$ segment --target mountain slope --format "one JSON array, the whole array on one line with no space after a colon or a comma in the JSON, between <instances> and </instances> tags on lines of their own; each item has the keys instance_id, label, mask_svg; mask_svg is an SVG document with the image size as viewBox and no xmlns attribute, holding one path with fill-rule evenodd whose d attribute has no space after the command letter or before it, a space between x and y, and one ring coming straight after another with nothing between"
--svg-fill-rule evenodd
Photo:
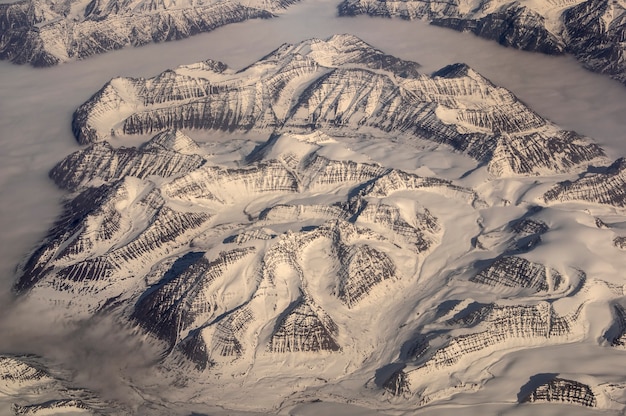
<instances>
[{"instance_id":1,"label":"mountain slope","mask_svg":"<svg viewBox=\"0 0 626 416\"><path fill-rule=\"evenodd\" d=\"M337 7L340 16L351 16L365 14L372 16L389 17L395 16L405 19L425 19L436 25L460 31L467 31L488 39L494 40L505 46L551 54L571 53L586 67L596 72L604 73L626 84L626 61L624 57L625 48L623 43L626 14L625 3L620 0L573 0L544 2L528 1L459 1L443 2L435 0L417 0L401 1L345 0Z\"/></svg>"},{"instance_id":2,"label":"mountain slope","mask_svg":"<svg viewBox=\"0 0 626 416\"><path fill-rule=\"evenodd\" d=\"M164 1L160 2L140 0L128 1L111 0L107 1L93 0L87 2L67 0L61 2L24 0L16 3L0 4L0 58L20 64L30 63L35 66L49 66L72 60L83 59L93 55L130 46L140 46L149 43L181 39L229 24L256 18L273 18L275 12L292 4L292 0L253 1L244 3L230 0L201 2L187 1Z\"/></svg>"}]
</instances>

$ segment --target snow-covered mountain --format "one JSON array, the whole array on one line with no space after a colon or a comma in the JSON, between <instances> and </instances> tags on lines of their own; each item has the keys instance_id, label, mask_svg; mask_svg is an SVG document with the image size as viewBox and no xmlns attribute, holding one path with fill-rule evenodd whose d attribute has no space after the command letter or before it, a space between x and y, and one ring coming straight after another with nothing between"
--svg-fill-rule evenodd
<instances>
[{"instance_id":1,"label":"snow-covered mountain","mask_svg":"<svg viewBox=\"0 0 626 416\"><path fill-rule=\"evenodd\" d=\"M151 79L115 78L108 83L74 114L73 129L80 143L93 143L121 134L132 135L153 134L164 129L218 130L231 131L272 131L278 129L300 133L315 130L337 135L366 133L375 136L386 137L392 134L413 142L426 141L446 144L488 166L489 172L496 176L529 175L570 171L602 158L602 149L575 133L563 130L534 113L507 90L499 88L465 65L456 63L430 75L418 74L418 64L403 61L380 52L353 36L343 35L324 40L309 40L297 45L284 45L244 70L235 72L218 63L206 62L167 71Z\"/></svg>"},{"instance_id":2,"label":"snow-covered mountain","mask_svg":"<svg viewBox=\"0 0 626 416\"><path fill-rule=\"evenodd\" d=\"M389 17L395 16L405 19L425 19L436 25L469 32L514 48L551 54L571 53L589 69L606 74L626 84L626 70L625 49L623 41L625 31L626 5L622 0L562 0L542 2L533 0L517 1L500 0L496 1L486 1L482 0L464 1L411 0L405 1L381 0L344 0L338 7L339 15L350 16L365 14L372 16Z\"/></svg>"},{"instance_id":3,"label":"snow-covered mountain","mask_svg":"<svg viewBox=\"0 0 626 416\"><path fill-rule=\"evenodd\" d=\"M92 0L88 1L70 0L57 1L51 0L24 0L14 3L0 4L0 59L6 59L19 64L29 63L35 66L49 66L72 60L81 59L97 54L130 46L140 46L149 43L182 39L199 33L211 31L222 26L251 19L275 17L277 12L292 4L297 0L255 0L242 2L227 0L188 0L178 1L130 0Z\"/></svg>"},{"instance_id":4,"label":"snow-covered mountain","mask_svg":"<svg viewBox=\"0 0 626 416\"><path fill-rule=\"evenodd\" d=\"M367 407L400 412L483 391L505 357L531 350L559 351L573 346L620 355L624 345L624 290L620 242L625 236L619 186L620 160L607 169L593 165L606 162L602 148L578 134L562 130L465 65L456 63L429 75L419 73L418 64L389 56L349 34L283 46L239 72L213 61L182 66L149 79L114 78L74 113L73 127L77 138L85 147L62 160L49 174L58 186L69 191L63 212L44 240L21 265L15 289L26 301L46 302L70 322L110 315L160 352L160 380L177 388L158 391L161 402L211 403L241 410L271 411L312 399L361 403ZM510 403L557 401L623 412L626 379L607 379L583 369L563 368L547 359L545 370L525 369ZM147 140L136 147L118 146L137 139ZM136 390L151 389L137 381Z\"/></svg>"},{"instance_id":5,"label":"snow-covered mountain","mask_svg":"<svg viewBox=\"0 0 626 416\"><path fill-rule=\"evenodd\" d=\"M5 410L11 409L12 413L16 415L76 414L77 415L118 414L130 410L121 408L117 402L99 399L95 393L85 389L75 387L68 379L70 374L58 374L45 367L41 362L41 358L30 355L0 355L0 409Z\"/></svg>"}]
</instances>

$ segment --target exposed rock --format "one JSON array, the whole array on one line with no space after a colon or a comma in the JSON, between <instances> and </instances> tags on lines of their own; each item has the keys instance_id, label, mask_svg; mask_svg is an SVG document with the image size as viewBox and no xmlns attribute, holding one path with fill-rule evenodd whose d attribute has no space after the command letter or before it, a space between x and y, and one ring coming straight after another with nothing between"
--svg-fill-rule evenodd
<instances>
[{"instance_id":1,"label":"exposed rock","mask_svg":"<svg viewBox=\"0 0 626 416\"><path fill-rule=\"evenodd\" d=\"M403 371L408 382L403 386L411 386L411 392L402 391L403 394L420 394L420 390L427 389L424 380L429 378L428 374L440 371L451 371L450 368L457 365L462 361L475 359L490 353L498 346L513 342L517 345L532 345L536 343L576 337L580 330L577 326L583 304L566 315L558 315L549 303L544 302L534 305L524 305L472 304L445 322L447 326L469 329L473 332L443 338L443 345L427 351L413 368L408 367ZM428 336L433 338L442 337L436 330ZM392 386L395 382L390 381Z\"/></svg>"},{"instance_id":2,"label":"exposed rock","mask_svg":"<svg viewBox=\"0 0 626 416\"><path fill-rule=\"evenodd\" d=\"M593 392L589 386L574 380L563 379L557 377L544 384L539 386L525 398L520 402L561 402L581 405L591 407L597 407L597 401Z\"/></svg>"},{"instance_id":3,"label":"exposed rock","mask_svg":"<svg viewBox=\"0 0 626 416\"><path fill-rule=\"evenodd\" d=\"M523 258L511 256L498 258L495 262L470 279L470 281L497 287L510 287L529 288L536 292L557 291L563 282L563 278L556 270L548 268L543 265L531 262Z\"/></svg>"},{"instance_id":4,"label":"exposed rock","mask_svg":"<svg viewBox=\"0 0 626 416\"><path fill-rule=\"evenodd\" d=\"M238 169L229 169L213 166L207 166L190 173L174 180L164 186L164 193L171 198L187 201L209 201L221 204L229 204L266 193L294 193L298 191L298 183L292 173L281 164L275 161L262 162L252 166Z\"/></svg>"},{"instance_id":5,"label":"exposed rock","mask_svg":"<svg viewBox=\"0 0 626 416\"><path fill-rule=\"evenodd\" d=\"M567 46L567 51L571 53L588 68L596 72L604 73L626 84L626 47L623 40L626 33L626 4L620 0L587 0L566 10L562 15L564 29L563 36Z\"/></svg>"},{"instance_id":6,"label":"exposed rock","mask_svg":"<svg viewBox=\"0 0 626 416\"><path fill-rule=\"evenodd\" d=\"M613 245L618 248L622 250L626 250L626 237L622 236L618 236L613 239Z\"/></svg>"},{"instance_id":7,"label":"exposed rock","mask_svg":"<svg viewBox=\"0 0 626 416\"><path fill-rule=\"evenodd\" d=\"M12 409L16 415L29 415L50 414L50 412L56 413L67 412L75 412L79 414L94 414L91 408L84 403L78 400L72 399L60 399L58 400L51 400L44 403L23 406L14 404Z\"/></svg>"},{"instance_id":8,"label":"exposed rock","mask_svg":"<svg viewBox=\"0 0 626 416\"><path fill-rule=\"evenodd\" d=\"M124 414L130 411L118 403L111 400L105 401L92 392L69 383L63 375L55 374L43 365L41 358L33 355L0 355L0 398L12 400L13 404L3 409L7 412L10 408L15 415L82 414L94 415L99 414Z\"/></svg>"},{"instance_id":9,"label":"exposed rock","mask_svg":"<svg viewBox=\"0 0 626 416\"><path fill-rule=\"evenodd\" d=\"M232 264L241 260L254 251L250 249L238 249L221 253L217 259L210 261L201 253L188 253L173 264L156 287L144 295L135 306L132 317L145 329L174 345L179 338L181 333L189 328L195 321L204 316L203 322L208 319L218 307L212 302L208 290L214 281L225 273Z\"/></svg>"},{"instance_id":10,"label":"exposed rock","mask_svg":"<svg viewBox=\"0 0 626 416\"><path fill-rule=\"evenodd\" d=\"M19 64L29 63L35 66L49 66L72 60L83 59L93 55L130 46L140 46L149 43L182 39L199 33L208 32L222 26L251 19L276 17L274 12L291 5L297 0L277 0L255 1L244 4L234 1L211 1L203 3L188 1L177 2L171 1L158 2L139 0L128 1L110 0L92 0L87 2L67 1L62 2L26 0L14 3L0 4L0 59L6 59Z\"/></svg>"},{"instance_id":11,"label":"exposed rock","mask_svg":"<svg viewBox=\"0 0 626 416\"><path fill-rule=\"evenodd\" d=\"M612 329L605 335L611 346L626 349L626 310L622 305L618 304L613 304L613 310L615 318L614 324Z\"/></svg>"},{"instance_id":12,"label":"exposed rock","mask_svg":"<svg viewBox=\"0 0 626 416\"><path fill-rule=\"evenodd\" d=\"M314 351L339 351L340 347L334 338L337 331L337 327L335 323L318 308L311 304L311 301L301 298L293 304L285 311L285 315L279 321L272 334L269 346L270 351L277 353Z\"/></svg>"},{"instance_id":13,"label":"exposed rock","mask_svg":"<svg viewBox=\"0 0 626 416\"><path fill-rule=\"evenodd\" d=\"M42 382L48 382L52 380L51 377L45 369L40 366L28 363L18 356L0 356L0 380L5 384L15 384L25 386Z\"/></svg>"},{"instance_id":14,"label":"exposed rock","mask_svg":"<svg viewBox=\"0 0 626 416\"><path fill-rule=\"evenodd\" d=\"M177 144L173 142L163 142L164 134L160 134L140 148L114 148L105 142L92 144L88 148L80 150L67 157L50 171L50 176L61 189L75 190L93 182L97 183L101 181L110 182L129 176L137 177L143 179L151 175L166 177L187 173L197 169L205 163L204 159L198 154L184 154L178 151L180 147L185 145L183 140ZM187 145L192 148L195 143ZM172 145L172 148L164 147Z\"/></svg>"},{"instance_id":15,"label":"exposed rock","mask_svg":"<svg viewBox=\"0 0 626 416\"><path fill-rule=\"evenodd\" d=\"M367 295L374 286L383 281L388 279L395 278L395 265L387 255L367 245L361 245L359 246L344 247L339 246L337 255L341 265L338 275L339 279L338 296L349 308L356 305L361 299Z\"/></svg>"},{"instance_id":16,"label":"exposed rock","mask_svg":"<svg viewBox=\"0 0 626 416\"><path fill-rule=\"evenodd\" d=\"M394 396L402 396L411 392L410 382L407 377L406 373L402 370L398 370L389 377L383 384L383 388L387 391Z\"/></svg>"},{"instance_id":17,"label":"exposed rock","mask_svg":"<svg viewBox=\"0 0 626 416\"><path fill-rule=\"evenodd\" d=\"M571 53L588 68L596 72L604 73L626 84L626 65L624 39L626 12L625 3L620 0L557 1L546 3L523 3L512 1L480 1L471 5L464 1L416 0L401 1L393 0L344 0L338 7L339 16L367 15L381 17L396 16L405 19L425 19L436 25L450 28L459 31L467 31L509 47L552 54Z\"/></svg>"},{"instance_id":18,"label":"exposed rock","mask_svg":"<svg viewBox=\"0 0 626 416\"><path fill-rule=\"evenodd\" d=\"M626 159L620 158L609 166L597 172L589 173L573 181L568 181L560 182L544 194L543 199L547 202L556 202L581 201L622 207L626 207Z\"/></svg>"}]
</instances>

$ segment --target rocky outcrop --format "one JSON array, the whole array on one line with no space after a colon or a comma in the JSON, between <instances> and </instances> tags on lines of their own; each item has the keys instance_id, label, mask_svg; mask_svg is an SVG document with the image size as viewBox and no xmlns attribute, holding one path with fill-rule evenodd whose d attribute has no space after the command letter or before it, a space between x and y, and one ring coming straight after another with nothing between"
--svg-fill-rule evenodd
<instances>
[{"instance_id":1,"label":"rocky outcrop","mask_svg":"<svg viewBox=\"0 0 626 416\"><path fill-rule=\"evenodd\" d=\"M236 1L213 1L202 3L187 1L178 2L170 1L157 2L140 0L126 1L112 0L106 1L92 0L87 2L65 1L61 2L25 0L14 3L0 5L0 58L19 64L29 63L35 66L49 66L73 60L82 59L105 52L130 46L139 46L154 42L161 42L182 39L199 33L208 32L222 26L251 19L276 17L275 12L292 4L297 0L256 1L243 3Z\"/></svg>"},{"instance_id":2,"label":"rocky outcrop","mask_svg":"<svg viewBox=\"0 0 626 416\"><path fill-rule=\"evenodd\" d=\"M618 236L613 239L613 245L618 248L622 250L626 250L626 237L622 236Z\"/></svg>"},{"instance_id":3,"label":"rocky outcrop","mask_svg":"<svg viewBox=\"0 0 626 416\"><path fill-rule=\"evenodd\" d=\"M276 353L318 351L338 351L340 348L334 337L337 331L337 326L332 320L312 304L311 301L301 298L293 304L285 311L285 315L277 322L277 326L274 330L268 347L271 351Z\"/></svg>"},{"instance_id":4,"label":"rocky outcrop","mask_svg":"<svg viewBox=\"0 0 626 416\"><path fill-rule=\"evenodd\" d=\"M91 408L80 400L70 399L60 399L56 400L53 400L38 404L33 404L24 406L16 404L13 405L12 409L16 415L34 415L56 413L56 414L75 412L79 414L94 414Z\"/></svg>"},{"instance_id":5,"label":"rocky outcrop","mask_svg":"<svg viewBox=\"0 0 626 416\"><path fill-rule=\"evenodd\" d=\"M338 275L339 283L337 296L349 307L355 305L370 292L373 287L385 280L395 278L395 265L387 255L367 245L353 246L348 248L338 247L339 252L337 253L341 266Z\"/></svg>"},{"instance_id":6,"label":"rocky outcrop","mask_svg":"<svg viewBox=\"0 0 626 416\"><path fill-rule=\"evenodd\" d=\"M15 384L23 386L45 382L52 380L51 376L48 373L42 366L27 362L27 360L22 359L18 356L10 356L0 356L0 379L2 383L11 384ZM30 357L22 357L27 359Z\"/></svg>"},{"instance_id":7,"label":"rocky outcrop","mask_svg":"<svg viewBox=\"0 0 626 416\"><path fill-rule=\"evenodd\" d=\"M192 324L203 316L206 320L219 306L212 304L209 290L212 283L227 272L231 265L247 257L254 250L248 249L237 249L227 252L222 252L217 259L210 261L201 253L188 253L174 263L154 289L147 292L135 306L132 318L138 321L143 328L173 345Z\"/></svg>"},{"instance_id":8,"label":"rocky outcrop","mask_svg":"<svg viewBox=\"0 0 626 416\"><path fill-rule=\"evenodd\" d=\"M592 390L589 386L574 380L570 380L557 377L539 386L526 397L521 400L521 402L557 402L575 404L590 407L597 407L597 400Z\"/></svg>"},{"instance_id":9,"label":"rocky outcrop","mask_svg":"<svg viewBox=\"0 0 626 416\"><path fill-rule=\"evenodd\" d=\"M433 24L454 29L460 31L468 31L485 38L497 41L503 45L531 51L536 51L553 54L559 54L564 52L565 46L557 31L553 29L553 23L544 15L548 7L543 9L533 5L523 5L518 2L500 2L490 3L483 1L472 8L460 1L444 2L436 0L413 0L402 2L391 0L378 1L364 0L344 0L338 7L338 11L341 16L352 16L364 14L372 16L396 16L407 20L420 19L426 19ZM550 9L559 7L551 4Z\"/></svg>"},{"instance_id":10,"label":"rocky outcrop","mask_svg":"<svg viewBox=\"0 0 626 416\"><path fill-rule=\"evenodd\" d=\"M550 303L544 302L533 305L470 304L445 323L448 327L465 329L461 335L442 337L439 332L433 328L433 333L425 336L431 338L431 345L443 344L438 347L428 347L419 360L401 371L394 374L383 384L388 392L407 396L418 395L427 395L433 391L425 381L442 371L449 373L452 369L468 360L475 360L509 344L530 346L547 342L557 342L564 339L574 339L581 336L578 323L583 304L568 313L560 316Z\"/></svg>"},{"instance_id":11,"label":"rocky outcrop","mask_svg":"<svg viewBox=\"0 0 626 416\"><path fill-rule=\"evenodd\" d=\"M525 259L511 256L513 257L502 257L498 259L488 267L470 279L470 281L495 287L507 287L528 288L535 292L557 291L563 282L563 278L556 270L547 268L543 265L531 262Z\"/></svg>"},{"instance_id":12,"label":"rocky outcrop","mask_svg":"<svg viewBox=\"0 0 626 416\"><path fill-rule=\"evenodd\" d=\"M559 183L546 192L543 196L544 201L548 203L554 202L583 201L593 203L609 205L622 208L626 206L626 193L624 190L626 187L626 159L620 158L608 167L596 169L573 181L565 181Z\"/></svg>"},{"instance_id":13,"label":"rocky outcrop","mask_svg":"<svg viewBox=\"0 0 626 416\"><path fill-rule=\"evenodd\" d=\"M176 149L189 152L189 148L193 149L198 146L190 139L178 132L166 132L159 135L139 148L114 148L105 142L94 144L85 149L80 150L67 157L50 171L50 176L60 188L67 189L72 191L84 187L92 181L100 181L111 182L129 176L144 179L151 175L159 176L164 178L194 171L204 164L205 160L197 152L186 154ZM178 141L166 138L169 136L178 136Z\"/></svg>"},{"instance_id":14,"label":"rocky outcrop","mask_svg":"<svg viewBox=\"0 0 626 416\"><path fill-rule=\"evenodd\" d=\"M463 1L415 0L404 1L388 0L377 1L371 0L344 0L338 7L339 16L367 15L382 17L399 17L405 19L425 19L436 25L460 31L471 32L479 36L496 41L505 46L551 54L572 53L586 67L594 71L606 74L626 84L626 62L624 58L625 48L623 43L625 26L626 10L624 3L620 0L556 1L545 3L524 3L509 1L481 1L471 6Z\"/></svg>"},{"instance_id":15,"label":"rocky outcrop","mask_svg":"<svg viewBox=\"0 0 626 416\"><path fill-rule=\"evenodd\" d=\"M418 65L390 57L352 36L338 35L324 41L309 40L296 45L284 45L258 62L237 73L220 67L201 65L181 67L148 80L117 78L106 85L74 113L73 129L80 143L90 143L104 140L112 133L118 135L150 134L166 129L210 130L262 130L321 131L337 135L362 131L376 132L380 135L391 133L444 144L469 155L488 167L493 176L532 175L570 172L604 156L601 148L573 132L561 130L526 107L509 92L497 87L464 64L451 65L429 76L417 74L412 68Z\"/></svg>"},{"instance_id":16,"label":"rocky outcrop","mask_svg":"<svg viewBox=\"0 0 626 416\"><path fill-rule=\"evenodd\" d=\"M605 337L611 346L616 347L623 349L626 349L626 309L620 304L614 304L613 307L614 319L613 326L605 335Z\"/></svg>"},{"instance_id":17,"label":"rocky outcrop","mask_svg":"<svg viewBox=\"0 0 626 416\"><path fill-rule=\"evenodd\" d=\"M143 182L128 177L120 182L87 189L65 204L64 213L49 233L47 239L31 256L22 268L22 274L15 287L18 292L27 292L47 277L45 284L62 291L115 292L119 293L123 288L115 288L111 279L115 276L125 275L124 270L150 268L155 259L187 243L184 239L193 236L212 216L203 212L179 212L164 206L165 202L158 190L152 190ZM89 301L99 303L94 295Z\"/></svg>"},{"instance_id":18,"label":"rocky outcrop","mask_svg":"<svg viewBox=\"0 0 626 416\"><path fill-rule=\"evenodd\" d=\"M596 72L604 73L626 84L626 47L623 41L626 31L626 4L619 0L587 0L568 9L562 14L563 24L563 37L567 45L567 51L571 53L588 68Z\"/></svg>"}]
</instances>

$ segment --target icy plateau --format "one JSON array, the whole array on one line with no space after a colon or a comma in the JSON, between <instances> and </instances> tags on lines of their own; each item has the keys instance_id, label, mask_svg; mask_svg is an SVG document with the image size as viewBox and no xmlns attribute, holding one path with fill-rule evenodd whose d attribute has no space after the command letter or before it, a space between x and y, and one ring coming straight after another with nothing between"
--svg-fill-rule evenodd
<instances>
[{"instance_id":1,"label":"icy plateau","mask_svg":"<svg viewBox=\"0 0 626 416\"><path fill-rule=\"evenodd\" d=\"M56 184L68 192L63 212L40 245L22 262L15 291L27 301L46 302L71 322L108 316L159 351L158 372L171 389L159 393L162 401L218 404L236 410L277 412L311 400L350 403L400 415L488 389L501 360L520 351L549 351L578 346L594 352L625 353L626 320L622 258L626 239L623 158L612 163L593 140L561 128L532 111L507 90L496 86L465 64L452 64L431 74L421 74L418 64L390 56L349 34L284 45L240 71L211 60L168 70L153 78L114 78L75 111L72 128L83 148L62 160L49 174ZM626 410L626 377L603 377L572 364L565 375L556 361L547 360L541 372L529 367L518 386L519 396L497 398L514 406L538 406L541 402L618 412ZM52 376L29 357L0 356L0 386L40 384ZM98 413L106 405L85 393L79 399L64 392L51 399L14 404L15 413L37 413L35 406L66 406L70 410ZM138 380L135 389L149 392L149 383ZM123 412L111 404L109 413Z\"/></svg>"}]
</instances>

